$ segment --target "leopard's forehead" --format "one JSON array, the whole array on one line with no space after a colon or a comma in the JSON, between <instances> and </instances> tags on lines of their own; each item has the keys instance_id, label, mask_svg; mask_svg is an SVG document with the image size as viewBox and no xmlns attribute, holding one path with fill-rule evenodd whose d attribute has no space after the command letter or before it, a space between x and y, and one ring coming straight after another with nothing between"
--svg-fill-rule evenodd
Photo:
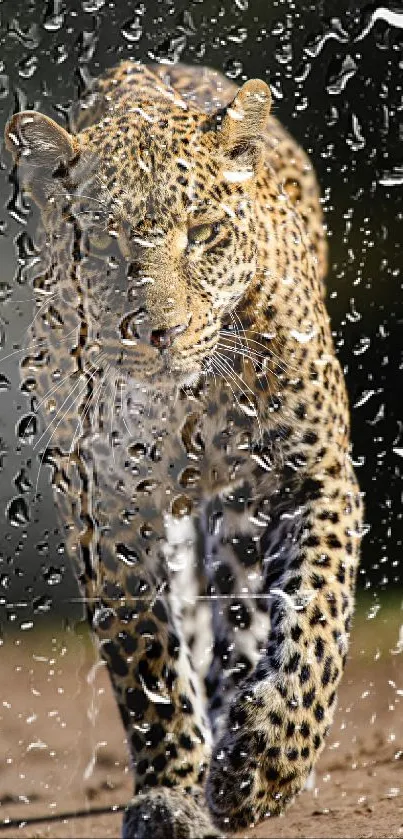
<instances>
[{"instance_id":1,"label":"leopard's forehead","mask_svg":"<svg viewBox=\"0 0 403 839\"><path fill-rule=\"evenodd\" d=\"M197 168L198 164L203 164L212 151L218 151L218 141L212 132L204 132L203 127L206 118L196 112L172 110L165 115L151 108L149 112L146 106L131 107L127 112L107 117L102 121L81 134L81 143L97 152L107 171L114 172L135 170L141 177L141 173L157 175L157 171L161 166L165 170L170 166L181 172L190 168Z\"/></svg>"},{"instance_id":2,"label":"leopard's forehead","mask_svg":"<svg viewBox=\"0 0 403 839\"><path fill-rule=\"evenodd\" d=\"M223 155L217 132L205 131L206 115L188 109L172 108L164 115L153 107L145 105L131 108L127 112L110 116L81 135L82 148L93 152L98 159L97 182L117 207L127 216L143 211L150 214L163 215L204 212L218 204L226 207L232 196L241 197L243 190L226 179Z\"/></svg>"}]
</instances>

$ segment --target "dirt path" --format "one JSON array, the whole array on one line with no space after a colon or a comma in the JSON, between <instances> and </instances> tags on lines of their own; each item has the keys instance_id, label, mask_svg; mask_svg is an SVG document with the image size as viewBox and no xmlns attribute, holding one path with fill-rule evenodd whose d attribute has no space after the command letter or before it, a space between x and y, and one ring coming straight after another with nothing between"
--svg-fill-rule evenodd
<instances>
[{"instance_id":1,"label":"dirt path","mask_svg":"<svg viewBox=\"0 0 403 839\"><path fill-rule=\"evenodd\" d=\"M131 787L122 732L104 667L95 663L91 644L70 632L53 635L49 630L16 635L7 639L0 650L0 723L2 734L0 765L0 820L21 819L122 804L130 798ZM245 835L262 839L345 837L364 839L371 837L403 837L403 653L398 645L399 629L403 621L403 612L383 608L374 620L357 620L349 664L340 694L337 715L326 749L317 768L313 790L305 791L284 817L266 823ZM1 836L43 839L119 837L121 813L94 814L85 817L0 829Z\"/></svg>"}]
</instances>

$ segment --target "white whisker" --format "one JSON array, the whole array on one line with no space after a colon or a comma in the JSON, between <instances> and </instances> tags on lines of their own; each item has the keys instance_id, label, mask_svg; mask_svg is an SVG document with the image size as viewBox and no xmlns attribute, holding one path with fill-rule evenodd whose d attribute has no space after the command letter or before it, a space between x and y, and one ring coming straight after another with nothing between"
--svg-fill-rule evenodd
<instances>
[{"instance_id":1,"label":"white whisker","mask_svg":"<svg viewBox=\"0 0 403 839\"><path fill-rule=\"evenodd\" d=\"M132 436L127 424L125 414L125 410L127 410L127 403L125 404L123 400L123 388L126 383L127 385L127 379L124 383L121 379L120 384L120 403L121 415L123 422L130 437Z\"/></svg>"},{"instance_id":2,"label":"white whisker","mask_svg":"<svg viewBox=\"0 0 403 839\"><path fill-rule=\"evenodd\" d=\"M57 418L60 412L64 406L68 401L79 386L83 384L83 379L81 375L76 383L72 389L64 400L62 404L59 408L55 416L51 420L46 427L44 431L33 447L35 449L39 444L45 435ZM53 437L54 431L51 438ZM60 423L58 423L57 428ZM65 416L66 414L62 415Z\"/></svg>"},{"instance_id":3,"label":"white whisker","mask_svg":"<svg viewBox=\"0 0 403 839\"><path fill-rule=\"evenodd\" d=\"M34 407L37 413L41 407L46 400L66 382L70 377L74 376L76 370L72 371L70 370L57 384L49 389L42 398L41 401Z\"/></svg>"},{"instance_id":4,"label":"white whisker","mask_svg":"<svg viewBox=\"0 0 403 839\"><path fill-rule=\"evenodd\" d=\"M258 409L257 405L255 405L254 400L255 394L243 380L230 366L230 361L223 357L221 353L216 353L213 357L215 363L219 370L221 367L221 374L224 370L226 381L229 385L228 377L230 378L246 400L248 402L253 405L255 414L258 424L261 437L263 437L263 432L260 421ZM233 391L237 404L244 413L244 409ZM245 387L252 395L253 399L249 399L243 388Z\"/></svg>"},{"instance_id":5,"label":"white whisker","mask_svg":"<svg viewBox=\"0 0 403 839\"><path fill-rule=\"evenodd\" d=\"M37 477L35 491L37 495L40 473L46 452L50 442L54 436L58 428L63 421L65 417L78 401L87 386L87 380L84 386L75 400L74 399L73 405L69 406L61 417L54 429L47 442L46 447L41 457ZM33 448L34 450L59 415L63 406L75 391L78 385L82 385L83 383L82 379L79 381L65 400L50 424L47 427Z\"/></svg>"},{"instance_id":6,"label":"white whisker","mask_svg":"<svg viewBox=\"0 0 403 839\"><path fill-rule=\"evenodd\" d=\"M112 451L112 455L113 461L116 468L115 449L113 438L113 420L115 412L115 408L117 393L117 376L115 375L111 384L111 390L112 396L111 405L110 432L110 436Z\"/></svg>"},{"instance_id":7,"label":"white whisker","mask_svg":"<svg viewBox=\"0 0 403 839\"><path fill-rule=\"evenodd\" d=\"M67 478L72 455L75 449L75 443L78 438L78 434L82 431L84 421L89 412L90 408L93 407L95 414L105 379L108 369L108 367L102 375L100 380L94 390L88 395L78 419L75 432L70 446L66 469L66 474ZM95 374L89 374L90 378L95 379Z\"/></svg>"}]
</instances>

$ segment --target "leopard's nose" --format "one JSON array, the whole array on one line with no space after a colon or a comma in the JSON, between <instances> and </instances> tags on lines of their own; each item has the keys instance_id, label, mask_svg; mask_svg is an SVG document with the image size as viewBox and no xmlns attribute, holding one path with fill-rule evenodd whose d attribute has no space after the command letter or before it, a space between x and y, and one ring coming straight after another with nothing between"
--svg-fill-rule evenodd
<instances>
[{"instance_id":1,"label":"leopard's nose","mask_svg":"<svg viewBox=\"0 0 403 839\"><path fill-rule=\"evenodd\" d=\"M185 332L189 324L180 324L173 327L164 328L152 330L150 336L150 344L160 350L168 349L173 343L177 336Z\"/></svg>"}]
</instances>

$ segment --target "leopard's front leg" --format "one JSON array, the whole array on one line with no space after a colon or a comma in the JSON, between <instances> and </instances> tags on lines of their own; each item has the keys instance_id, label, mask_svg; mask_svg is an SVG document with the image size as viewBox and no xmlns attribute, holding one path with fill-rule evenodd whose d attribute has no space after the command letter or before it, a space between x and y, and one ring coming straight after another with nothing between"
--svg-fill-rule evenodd
<instances>
[{"instance_id":1,"label":"leopard's front leg","mask_svg":"<svg viewBox=\"0 0 403 839\"><path fill-rule=\"evenodd\" d=\"M99 536L93 561L92 572L86 577L86 590L92 627L98 639L100 653L106 662L126 733L134 775L135 796L124 815L123 839L176 839L195 839L220 836L210 821L204 795L204 782L211 750L211 735L203 710L199 686L182 631L177 602L171 591L171 582L162 549L163 539L158 534L163 531L163 524L155 516L145 535L145 513L125 527L120 520L110 520Z\"/></svg>"},{"instance_id":2,"label":"leopard's front leg","mask_svg":"<svg viewBox=\"0 0 403 839\"><path fill-rule=\"evenodd\" d=\"M211 811L217 824L235 830L266 817L280 813L303 787L321 750L334 713L337 688L345 662L352 609L361 522L361 500L349 459L346 455L340 462L331 463L306 478L301 485L293 508L281 509L261 540L260 574L264 582L261 594L269 597L271 626L265 653L253 671L237 688L227 679L231 697L224 728L215 746L207 786L207 795ZM232 625L229 649L237 648L237 633ZM223 622L227 619L223 609Z\"/></svg>"}]
</instances>

